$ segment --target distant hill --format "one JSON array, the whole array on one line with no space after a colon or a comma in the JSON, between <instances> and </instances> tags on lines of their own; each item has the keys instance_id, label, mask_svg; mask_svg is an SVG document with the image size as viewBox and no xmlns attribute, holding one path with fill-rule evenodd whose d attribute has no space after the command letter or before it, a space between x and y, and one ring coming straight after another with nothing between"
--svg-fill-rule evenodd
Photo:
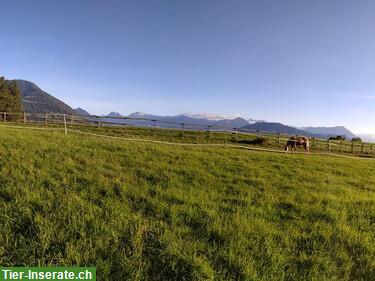
<instances>
[{"instance_id":1,"label":"distant hill","mask_svg":"<svg viewBox=\"0 0 375 281\"><path fill-rule=\"evenodd\" d=\"M124 117L124 116L117 112L111 112L108 114L104 116L106 117Z\"/></svg>"},{"instance_id":2,"label":"distant hill","mask_svg":"<svg viewBox=\"0 0 375 281\"><path fill-rule=\"evenodd\" d=\"M241 129L248 130L256 130L268 132L282 133L292 135L297 135L310 137L325 138L326 138L326 136L309 132L292 127L284 125L284 124L273 122L256 122L258 123L251 124L244 127Z\"/></svg>"},{"instance_id":3,"label":"distant hill","mask_svg":"<svg viewBox=\"0 0 375 281\"><path fill-rule=\"evenodd\" d=\"M212 128L219 128L228 129L241 128L250 124L248 121L242 118L238 117L239 118L231 119L219 120L212 124Z\"/></svg>"},{"instance_id":4,"label":"distant hill","mask_svg":"<svg viewBox=\"0 0 375 281\"><path fill-rule=\"evenodd\" d=\"M73 110L75 111L75 113L81 116L89 116L92 115L85 110L81 108L77 108Z\"/></svg>"},{"instance_id":5,"label":"distant hill","mask_svg":"<svg viewBox=\"0 0 375 281\"><path fill-rule=\"evenodd\" d=\"M311 133L316 134L324 135L328 137L337 136L343 136L347 139L351 139L357 136L354 134L349 130L343 126L336 126L334 127L308 127L300 128L303 130Z\"/></svg>"},{"instance_id":6,"label":"distant hill","mask_svg":"<svg viewBox=\"0 0 375 281\"><path fill-rule=\"evenodd\" d=\"M17 84L21 93L23 107L24 111L31 113L39 113L48 112L68 114L75 114L75 111L68 105L39 88L38 86L31 82L24 80L14 80Z\"/></svg>"}]
</instances>

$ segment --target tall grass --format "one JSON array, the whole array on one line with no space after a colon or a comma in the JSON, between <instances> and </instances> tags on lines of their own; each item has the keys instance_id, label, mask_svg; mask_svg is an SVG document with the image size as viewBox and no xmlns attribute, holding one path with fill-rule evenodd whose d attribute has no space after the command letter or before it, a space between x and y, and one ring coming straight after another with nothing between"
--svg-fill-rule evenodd
<instances>
[{"instance_id":1,"label":"tall grass","mask_svg":"<svg viewBox=\"0 0 375 281\"><path fill-rule=\"evenodd\" d=\"M375 280L375 163L371 161L333 158L324 156L286 155L221 148L180 147L102 139L88 136L72 135L65 136L60 132L43 132L0 128L0 264L5 266L18 265L92 265L97 266L98 280Z\"/></svg>"}]
</instances>

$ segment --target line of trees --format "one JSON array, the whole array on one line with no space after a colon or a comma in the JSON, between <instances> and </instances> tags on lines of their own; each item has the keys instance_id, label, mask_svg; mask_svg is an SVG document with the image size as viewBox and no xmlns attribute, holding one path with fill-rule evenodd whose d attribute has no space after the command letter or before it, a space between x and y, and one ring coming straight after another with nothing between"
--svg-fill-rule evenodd
<instances>
[{"instance_id":1,"label":"line of trees","mask_svg":"<svg viewBox=\"0 0 375 281\"><path fill-rule=\"evenodd\" d=\"M11 113L14 112L19 113L23 111L22 104L20 89L19 88L15 82L7 80L3 77L0 77L0 112L7 112Z\"/></svg>"},{"instance_id":2,"label":"line of trees","mask_svg":"<svg viewBox=\"0 0 375 281\"><path fill-rule=\"evenodd\" d=\"M329 141L330 140L344 141L345 140L345 136L338 135L338 136L333 137L329 137Z\"/></svg>"},{"instance_id":3,"label":"line of trees","mask_svg":"<svg viewBox=\"0 0 375 281\"><path fill-rule=\"evenodd\" d=\"M329 140L344 141L345 141L346 137L345 139L345 136L341 136L340 135L333 137L329 137ZM351 139L351 141L358 142L362 142L362 139L358 137L355 137Z\"/></svg>"}]
</instances>

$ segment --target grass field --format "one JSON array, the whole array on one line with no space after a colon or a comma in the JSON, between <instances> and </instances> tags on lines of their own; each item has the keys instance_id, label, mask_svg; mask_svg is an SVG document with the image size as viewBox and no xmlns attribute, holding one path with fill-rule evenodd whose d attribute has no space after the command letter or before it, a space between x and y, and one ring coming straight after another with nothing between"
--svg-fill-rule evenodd
<instances>
[{"instance_id":1,"label":"grass field","mask_svg":"<svg viewBox=\"0 0 375 281\"><path fill-rule=\"evenodd\" d=\"M106 139L75 134L64 136L62 132L50 132L0 128L0 266L19 265L96 265L99 280L375 280L375 161L362 159L345 159L326 156L288 155L218 147L184 147Z\"/></svg>"}]
</instances>

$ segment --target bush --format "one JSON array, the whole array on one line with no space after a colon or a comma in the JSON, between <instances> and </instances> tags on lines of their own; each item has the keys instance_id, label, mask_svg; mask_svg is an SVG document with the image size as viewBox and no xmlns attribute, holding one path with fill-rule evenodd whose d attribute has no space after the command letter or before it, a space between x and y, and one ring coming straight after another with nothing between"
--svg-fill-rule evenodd
<instances>
[{"instance_id":1,"label":"bush","mask_svg":"<svg viewBox=\"0 0 375 281\"><path fill-rule=\"evenodd\" d=\"M362 142L362 139L358 137L354 137L354 139L353 137L351 141L354 142Z\"/></svg>"},{"instance_id":2,"label":"bush","mask_svg":"<svg viewBox=\"0 0 375 281\"><path fill-rule=\"evenodd\" d=\"M340 135L338 135L334 137L329 137L329 140L335 140L344 141L345 139L345 137Z\"/></svg>"}]
</instances>

